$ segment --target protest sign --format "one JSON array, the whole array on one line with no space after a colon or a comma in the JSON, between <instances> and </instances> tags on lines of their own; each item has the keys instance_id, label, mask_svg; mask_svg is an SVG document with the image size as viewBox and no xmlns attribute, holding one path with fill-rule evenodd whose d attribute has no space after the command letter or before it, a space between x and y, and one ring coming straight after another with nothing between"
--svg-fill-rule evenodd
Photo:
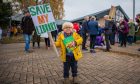
<instances>
[{"instance_id":1,"label":"protest sign","mask_svg":"<svg viewBox=\"0 0 140 84\"><path fill-rule=\"evenodd\" d=\"M57 29L54 18L52 12L51 8L49 4L44 4L40 5L32 6L28 7L30 13L34 23L35 29L38 35L40 35L44 33L49 32L56 30L57 30Z\"/></svg>"},{"instance_id":2,"label":"protest sign","mask_svg":"<svg viewBox=\"0 0 140 84\"><path fill-rule=\"evenodd\" d=\"M57 56L59 56L58 52L55 45L54 46L54 42L52 38L51 31L57 30L56 23L55 22L51 8L49 4L43 4L39 5L33 6L28 7L28 9L30 13L34 23L35 29L38 35L45 36L45 37L49 36L51 42L53 46L55 53L56 51ZM47 34L48 32L48 35Z\"/></svg>"}]
</instances>

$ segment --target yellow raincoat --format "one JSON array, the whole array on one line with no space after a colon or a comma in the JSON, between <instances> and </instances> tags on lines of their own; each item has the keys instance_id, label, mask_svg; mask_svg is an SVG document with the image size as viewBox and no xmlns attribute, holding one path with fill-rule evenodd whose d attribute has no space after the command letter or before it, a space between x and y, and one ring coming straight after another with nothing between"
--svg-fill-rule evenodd
<instances>
[{"instance_id":1,"label":"yellow raincoat","mask_svg":"<svg viewBox=\"0 0 140 84\"><path fill-rule=\"evenodd\" d=\"M74 57L77 62L82 56L82 54L80 46L81 45L83 40L80 36L81 35L79 35L75 32L73 32L72 37L73 35L75 42L76 40L76 44L77 44L75 49L73 51ZM64 32L60 32L62 33L59 33L57 40L55 43L56 46L61 48L61 55L60 55L62 62L66 62L66 48L63 42L63 41L65 37L64 36Z\"/></svg>"}]
</instances>

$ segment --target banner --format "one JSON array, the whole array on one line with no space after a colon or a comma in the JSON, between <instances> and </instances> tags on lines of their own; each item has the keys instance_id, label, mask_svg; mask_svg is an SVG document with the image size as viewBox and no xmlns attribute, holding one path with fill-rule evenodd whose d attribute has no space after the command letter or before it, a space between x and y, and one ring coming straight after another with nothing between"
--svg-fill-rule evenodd
<instances>
[{"instance_id":1,"label":"banner","mask_svg":"<svg viewBox=\"0 0 140 84\"><path fill-rule=\"evenodd\" d=\"M56 30L57 30L56 24L53 16L51 8L49 4L44 4L40 5L32 6L28 7L30 13L34 23L35 29L38 35L40 35L44 33L50 32Z\"/></svg>"}]
</instances>

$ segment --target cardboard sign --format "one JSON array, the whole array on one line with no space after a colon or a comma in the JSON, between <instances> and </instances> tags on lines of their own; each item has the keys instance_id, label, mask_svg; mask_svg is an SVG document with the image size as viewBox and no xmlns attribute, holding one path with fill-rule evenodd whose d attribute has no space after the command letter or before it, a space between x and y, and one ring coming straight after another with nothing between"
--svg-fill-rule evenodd
<instances>
[{"instance_id":1,"label":"cardboard sign","mask_svg":"<svg viewBox=\"0 0 140 84\"><path fill-rule=\"evenodd\" d=\"M28 7L30 13L34 23L35 29L38 35L40 35L44 33L49 32L56 30L57 30L56 24L53 16L51 8L49 4L44 4L40 5L32 6Z\"/></svg>"}]
</instances>

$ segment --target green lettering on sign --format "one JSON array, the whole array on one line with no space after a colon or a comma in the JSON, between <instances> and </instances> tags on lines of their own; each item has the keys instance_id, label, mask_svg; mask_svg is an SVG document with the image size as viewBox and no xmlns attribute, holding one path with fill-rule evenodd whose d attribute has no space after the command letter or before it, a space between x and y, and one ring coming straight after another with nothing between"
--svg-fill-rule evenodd
<instances>
[{"instance_id":1,"label":"green lettering on sign","mask_svg":"<svg viewBox=\"0 0 140 84\"><path fill-rule=\"evenodd\" d=\"M44 4L44 6L42 7L46 8L47 13L48 12L51 12L51 9L49 5L48 4Z\"/></svg>"},{"instance_id":2,"label":"green lettering on sign","mask_svg":"<svg viewBox=\"0 0 140 84\"><path fill-rule=\"evenodd\" d=\"M30 7L29 10L29 11L32 16L36 16L36 11L34 7Z\"/></svg>"},{"instance_id":3,"label":"green lettering on sign","mask_svg":"<svg viewBox=\"0 0 140 84\"><path fill-rule=\"evenodd\" d=\"M44 25L42 25L42 28L44 32L47 32L46 26Z\"/></svg>"},{"instance_id":4,"label":"green lettering on sign","mask_svg":"<svg viewBox=\"0 0 140 84\"><path fill-rule=\"evenodd\" d=\"M47 33L49 31L48 26L46 23L45 25Z\"/></svg>"},{"instance_id":5,"label":"green lettering on sign","mask_svg":"<svg viewBox=\"0 0 140 84\"><path fill-rule=\"evenodd\" d=\"M42 11L42 13L45 13L43 14L47 13L44 6L41 5L40 8Z\"/></svg>"},{"instance_id":6,"label":"green lettering on sign","mask_svg":"<svg viewBox=\"0 0 140 84\"><path fill-rule=\"evenodd\" d=\"M37 15L42 14L41 10L40 10L39 6L36 6L36 9Z\"/></svg>"}]
</instances>

